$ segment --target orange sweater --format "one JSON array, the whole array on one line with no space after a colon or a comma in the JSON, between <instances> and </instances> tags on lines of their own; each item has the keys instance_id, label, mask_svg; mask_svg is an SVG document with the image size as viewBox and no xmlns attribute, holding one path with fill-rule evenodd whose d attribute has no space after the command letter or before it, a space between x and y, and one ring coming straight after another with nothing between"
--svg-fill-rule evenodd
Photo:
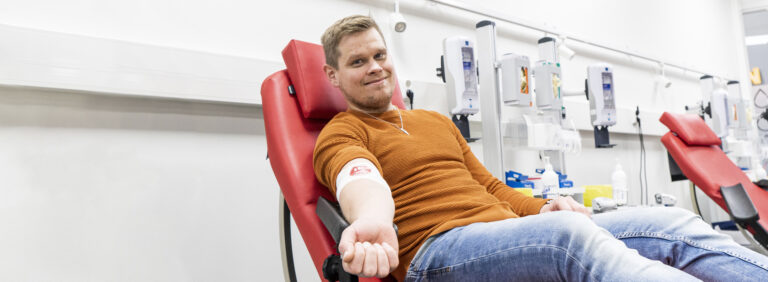
<instances>
[{"instance_id":1,"label":"orange sweater","mask_svg":"<svg viewBox=\"0 0 768 282\"><path fill-rule=\"evenodd\" d=\"M510 188L494 177L475 157L458 130L448 118L436 112L421 110L401 111L404 127L411 135L405 134L392 125L353 110L349 110L335 116L320 133L315 147L313 160L316 178L336 195L335 178L348 161L357 158L366 158L375 164L390 187L395 205L394 223L398 226L399 253L400 263L393 274L396 279L403 281L410 263L424 240L430 236L456 227L478 222L488 222L529 215L537 213L547 200L531 198ZM392 110L376 116L399 126L400 122L397 111Z\"/></svg>"}]
</instances>

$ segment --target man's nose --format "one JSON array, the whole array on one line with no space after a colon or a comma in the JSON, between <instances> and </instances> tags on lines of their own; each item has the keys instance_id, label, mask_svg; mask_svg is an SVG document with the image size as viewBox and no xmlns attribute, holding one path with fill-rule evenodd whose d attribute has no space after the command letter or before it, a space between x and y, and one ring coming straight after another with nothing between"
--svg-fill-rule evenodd
<instances>
[{"instance_id":1,"label":"man's nose","mask_svg":"<svg viewBox=\"0 0 768 282\"><path fill-rule=\"evenodd\" d=\"M375 60L371 60L372 63L368 71L369 74L374 74L382 71L383 69L379 63L379 62Z\"/></svg>"}]
</instances>

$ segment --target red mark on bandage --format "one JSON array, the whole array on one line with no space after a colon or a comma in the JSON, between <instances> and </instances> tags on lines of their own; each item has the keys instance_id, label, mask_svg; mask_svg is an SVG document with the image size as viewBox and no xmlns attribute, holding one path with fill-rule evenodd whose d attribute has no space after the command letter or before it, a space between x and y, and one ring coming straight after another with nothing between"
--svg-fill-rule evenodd
<instances>
[{"instance_id":1,"label":"red mark on bandage","mask_svg":"<svg viewBox=\"0 0 768 282\"><path fill-rule=\"evenodd\" d=\"M350 172L350 176L354 176L358 175L367 174L371 172L371 170L369 167L363 166L356 166L352 168Z\"/></svg>"}]
</instances>

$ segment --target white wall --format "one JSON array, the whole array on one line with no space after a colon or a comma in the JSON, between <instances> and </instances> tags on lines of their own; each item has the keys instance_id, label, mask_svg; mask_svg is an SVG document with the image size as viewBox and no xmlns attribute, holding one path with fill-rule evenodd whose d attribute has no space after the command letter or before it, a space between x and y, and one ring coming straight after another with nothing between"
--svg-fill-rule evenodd
<instances>
[{"instance_id":1,"label":"white wall","mask_svg":"<svg viewBox=\"0 0 768 282\"><path fill-rule=\"evenodd\" d=\"M0 247L0 281L211 281L281 281L277 232L277 187L268 162L260 106L138 97L119 97L35 88L0 87ZM0 24L275 62L282 61L280 52L290 38L318 43L321 32L336 19L351 14L373 14L386 29L391 1L215 1L72 1L30 0L26 1L0 1ZM746 83L746 64L743 41L738 32L741 22L739 1L549 1L471 1L473 7L493 10L576 37L601 43ZM678 111L699 99L698 75L667 69L674 86L655 94L652 82L654 71L653 64L574 43L577 58L563 64L565 85L582 86L586 64L604 60L616 66L617 105L627 110L638 105L647 113L644 125L658 122L652 117L663 111ZM429 1L401 1L401 9L410 24L403 35L386 31L400 79L430 85L439 83L434 74L444 36L460 35L474 37L474 23L484 18ZM630 181L630 203L638 203L639 144L634 134L613 134L614 150L592 149L591 132L582 131L584 150L580 155L566 155L569 175L577 185L609 183L615 157L619 157ZM669 183L665 152L657 136L647 136L649 192L665 192L678 196L679 206L690 207L686 182ZM535 41L544 35L497 20L499 28L499 52L517 52L536 58ZM300 281L317 279L304 249L297 248ZM529 154L521 153L513 162L534 168ZM624 115L618 121L629 128L635 117ZM416 102L438 98L416 92ZM574 118L587 118L586 113L572 113ZM481 146L475 144L472 149L481 157ZM0 48L14 42L0 41Z\"/></svg>"}]
</instances>

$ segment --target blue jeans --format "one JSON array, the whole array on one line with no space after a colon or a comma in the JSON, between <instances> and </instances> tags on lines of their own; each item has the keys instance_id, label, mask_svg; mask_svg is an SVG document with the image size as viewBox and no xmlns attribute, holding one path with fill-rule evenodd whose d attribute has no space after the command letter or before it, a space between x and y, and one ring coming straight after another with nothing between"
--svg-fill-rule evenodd
<instances>
[{"instance_id":1,"label":"blue jeans","mask_svg":"<svg viewBox=\"0 0 768 282\"><path fill-rule=\"evenodd\" d=\"M579 213L562 211L485 223L477 223L455 228L435 236L428 247L420 249L410 265L405 281L669 281L768 281L768 258L736 244L730 237L718 233L693 213L679 208L654 207L630 209L595 215L591 219Z\"/></svg>"}]
</instances>

